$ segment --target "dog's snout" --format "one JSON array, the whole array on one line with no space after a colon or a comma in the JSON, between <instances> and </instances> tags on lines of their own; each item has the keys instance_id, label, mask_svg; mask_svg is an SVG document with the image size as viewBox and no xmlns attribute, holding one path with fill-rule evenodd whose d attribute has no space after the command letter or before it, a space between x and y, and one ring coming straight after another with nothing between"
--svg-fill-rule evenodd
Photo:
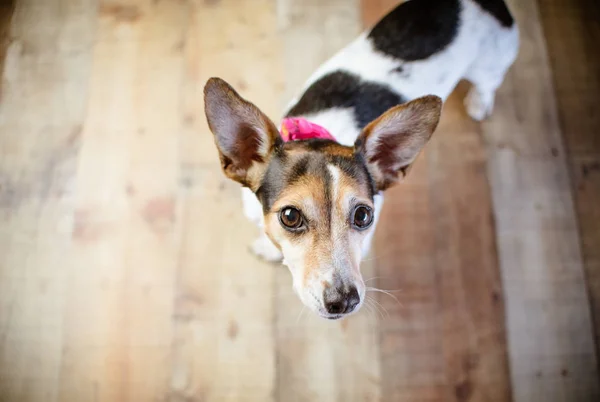
<instances>
[{"instance_id":1,"label":"dog's snout","mask_svg":"<svg viewBox=\"0 0 600 402\"><path fill-rule=\"evenodd\" d=\"M334 292L328 291L324 293L324 306L328 313L337 315L342 314L346 314L352 312L360 302L360 297L356 288L353 286L347 291L336 291Z\"/></svg>"}]
</instances>

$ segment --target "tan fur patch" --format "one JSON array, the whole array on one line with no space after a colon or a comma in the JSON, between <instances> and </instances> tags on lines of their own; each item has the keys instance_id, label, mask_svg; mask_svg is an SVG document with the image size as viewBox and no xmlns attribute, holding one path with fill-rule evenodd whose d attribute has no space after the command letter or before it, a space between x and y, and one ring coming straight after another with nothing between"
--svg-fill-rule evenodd
<instances>
[{"instance_id":1,"label":"tan fur patch","mask_svg":"<svg viewBox=\"0 0 600 402\"><path fill-rule=\"evenodd\" d=\"M331 142L332 143L324 143L318 147L319 152L333 156L339 156L348 158L352 158L354 155L354 148ZM288 155L296 155L303 154L307 151L311 149L306 143L297 141L293 141L285 143L284 148Z\"/></svg>"},{"instance_id":2,"label":"tan fur patch","mask_svg":"<svg viewBox=\"0 0 600 402\"><path fill-rule=\"evenodd\" d=\"M339 156L343 157L352 158L354 154L354 149L351 147L345 146L335 143L329 143L321 149L323 152L333 156Z\"/></svg>"},{"instance_id":3,"label":"tan fur patch","mask_svg":"<svg viewBox=\"0 0 600 402\"><path fill-rule=\"evenodd\" d=\"M304 176L280 193L278 200L273 205L271 212L279 211L286 206L293 206L302 210L304 214L308 213L310 218L316 217L322 214L322 210L318 211L320 205L322 209L326 203L324 191L324 182L320 177L312 176ZM304 207L308 207L308 211L303 210Z\"/></svg>"}]
</instances>

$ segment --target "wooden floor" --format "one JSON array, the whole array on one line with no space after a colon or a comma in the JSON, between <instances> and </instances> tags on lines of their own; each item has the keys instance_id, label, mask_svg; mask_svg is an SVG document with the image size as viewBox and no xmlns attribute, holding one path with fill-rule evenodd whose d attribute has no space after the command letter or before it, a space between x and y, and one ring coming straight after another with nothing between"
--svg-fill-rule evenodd
<instances>
[{"instance_id":1,"label":"wooden floor","mask_svg":"<svg viewBox=\"0 0 600 402\"><path fill-rule=\"evenodd\" d=\"M521 53L499 92L493 117L480 125L467 118L461 103L468 84L462 83L445 105L442 124L407 182L387 196L372 255L364 262L364 274L375 286L392 291L399 301L381 294L371 295L379 305L340 322L328 322L305 312L291 288L291 277L284 268L257 261L246 249L257 231L242 217L238 186L221 175L214 146L204 119L202 88L208 76L222 76L277 120L284 104L318 65L397 3L389 0L19 0L0 2L0 385L0 402L205 401L583 402L600 400L597 345L600 323L600 8L594 0L509 0L521 30Z\"/></svg>"}]
</instances>

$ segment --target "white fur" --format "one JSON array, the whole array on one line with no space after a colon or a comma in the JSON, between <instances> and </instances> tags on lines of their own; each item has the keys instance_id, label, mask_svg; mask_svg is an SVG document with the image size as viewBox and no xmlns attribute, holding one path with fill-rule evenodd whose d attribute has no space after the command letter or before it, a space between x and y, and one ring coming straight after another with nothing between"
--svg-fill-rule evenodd
<instances>
[{"instance_id":1,"label":"white fur","mask_svg":"<svg viewBox=\"0 0 600 402\"><path fill-rule=\"evenodd\" d=\"M260 257L266 261L273 262L278 262L282 260L283 256L279 249L275 246L267 236L264 233L254 241L251 246L251 251L256 255Z\"/></svg>"},{"instance_id":2,"label":"white fur","mask_svg":"<svg viewBox=\"0 0 600 402\"><path fill-rule=\"evenodd\" d=\"M327 165L328 170L332 179L332 183L331 187L333 192L332 197L334 199L338 197L339 189L338 189L340 182L341 172L340 174L339 168L333 165Z\"/></svg>"},{"instance_id":3,"label":"white fur","mask_svg":"<svg viewBox=\"0 0 600 402\"><path fill-rule=\"evenodd\" d=\"M341 69L355 74L366 80L384 84L410 100L422 96L432 94L440 97L445 100L460 80L464 78L472 82L473 87L465 100L466 110L474 120L480 120L492 113L495 91L501 83L505 73L516 57L519 43L518 29L516 24L509 28L502 27L498 21L470 0L462 0L461 23L456 38L444 50L427 59L413 62L401 62L375 50L364 33L322 65L308 80L300 94L323 75ZM332 109L326 111L304 116L305 118L328 129L341 144L352 145L359 134L350 109ZM244 209L248 217L262 228L262 207L250 190L243 188ZM375 197L375 226L379 216L384 197L380 194ZM366 237L364 245L364 256L368 251L370 241L373 235L374 230ZM392 71L400 65L403 69L402 73ZM298 96L289 105L290 107L297 102Z\"/></svg>"}]
</instances>

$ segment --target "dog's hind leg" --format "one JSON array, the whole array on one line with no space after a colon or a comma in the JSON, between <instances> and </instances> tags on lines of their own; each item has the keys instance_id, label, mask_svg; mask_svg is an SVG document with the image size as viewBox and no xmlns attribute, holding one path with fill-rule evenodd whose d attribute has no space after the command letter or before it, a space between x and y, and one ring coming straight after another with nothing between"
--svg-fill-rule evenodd
<instances>
[{"instance_id":1,"label":"dog's hind leg","mask_svg":"<svg viewBox=\"0 0 600 402\"><path fill-rule=\"evenodd\" d=\"M519 44L519 35L517 25L507 28L495 27L485 40L481 43L480 53L463 78L467 78L473 85L464 101L467 112L474 120L480 121L491 115L493 108L496 89L502 84L506 72L512 64L517 56Z\"/></svg>"}]
</instances>

